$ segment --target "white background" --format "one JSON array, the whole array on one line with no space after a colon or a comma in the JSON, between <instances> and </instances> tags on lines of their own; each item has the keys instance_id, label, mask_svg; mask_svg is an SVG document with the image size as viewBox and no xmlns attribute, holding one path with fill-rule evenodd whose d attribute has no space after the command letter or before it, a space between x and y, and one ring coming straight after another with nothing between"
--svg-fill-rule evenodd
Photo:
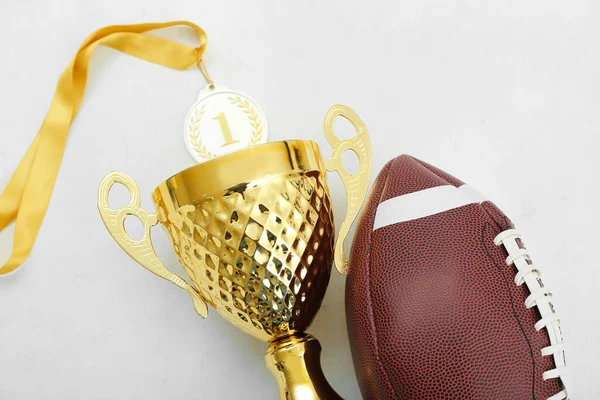
<instances>
[{"instance_id":1,"label":"white background","mask_svg":"<svg viewBox=\"0 0 600 400\"><path fill-rule=\"evenodd\" d=\"M371 131L375 173L392 157L406 152L448 171L493 199L520 228L547 285L554 289L569 346L568 359L579 399L598 398L599 342L598 250L599 90L599 11L585 0L425 1L196 1L152 0L84 2L80 0L42 1L0 0L0 187L4 187L44 119L59 75L85 37L97 28L111 24L188 19L200 24L210 36L205 60L214 80L250 95L261 105L270 121L270 140L297 138L317 140L329 155L320 127L327 108L337 102L352 106L361 116ZM192 164L181 139L183 119L204 83L199 71L175 72L100 47L93 58L85 99L74 123L52 200L34 249L21 272L0 281L0 399L276 399L276 384L263 364L264 344L245 336L213 312L206 321L196 317L187 294L134 264L109 237L95 208L98 182L111 169L127 172L141 185L144 206L151 208L150 191L167 176ZM347 399L360 398L352 366L343 311L344 277L334 274L321 311L310 330L323 343L323 368L332 385ZM177 263L161 230L154 230L155 245L166 264L174 269ZM330 176L339 225L345 210L341 181ZM192 35L182 28L161 34L193 45ZM1 255L8 256L8 237L0 238Z\"/></svg>"}]
</instances>

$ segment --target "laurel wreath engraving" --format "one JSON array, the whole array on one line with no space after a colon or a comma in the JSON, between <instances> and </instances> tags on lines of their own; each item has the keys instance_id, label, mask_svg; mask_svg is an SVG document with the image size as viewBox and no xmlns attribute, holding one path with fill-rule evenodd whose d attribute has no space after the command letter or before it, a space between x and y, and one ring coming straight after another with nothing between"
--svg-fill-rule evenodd
<instances>
[{"instance_id":1,"label":"laurel wreath engraving","mask_svg":"<svg viewBox=\"0 0 600 400\"><path fill-rule=\"evenodd\" d=\"M252 146L259 142L262 138L263 128L262 121L260 117L257 109L246 99L242 99L239 95L234 97L228 97L228 99L232 105L234 105L241 109L247 116L250 122L253 129L252 135L249 141L248 146Z\"/></svg>"},{"instance_id":2,"label":"laurel wreath engraving","mask_svg":"<svg viewBox=\"0 0 600 400\"><path fill-rule=\"evenodd\" d=\"M258 111L255 106L246 99L238 96L228 97L229 102L240 109L247 117L252 128L252 134L248 142L247 146L252 146L258 143L263 138L263 123ZM200 158L207 159L211 159L217 157L215 153L206 148L201 138L200 127L200 123L205 110L205 105L194 110L189 122L188 129L188 134L191 146L194 151Z\"/></svg>"},{"instance_id":3,"label":"laurel wreath engraving","mask_svg":"<svg viewBox=\"0 0 600 400\"><path fill-rule=\"evenodd\" d=\"M202 142L200 135L200 124L201 118L204 113L204 105L201 107L196 109L190 119L190 122L188 128L188 133L190 140L191 145L193 149L201 158L211 159L217 156L214 153L208 150Z\"/></svg>"}]
</instances>

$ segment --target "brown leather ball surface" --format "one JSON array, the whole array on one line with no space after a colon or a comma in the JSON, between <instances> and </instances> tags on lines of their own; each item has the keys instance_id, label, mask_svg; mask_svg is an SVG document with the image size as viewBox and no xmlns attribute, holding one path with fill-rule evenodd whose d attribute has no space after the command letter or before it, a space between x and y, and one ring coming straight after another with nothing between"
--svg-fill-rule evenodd
<instances>
[{"instance_id":1,"label":"brown leather ball surface","mask_svg":"<svg viewBox=\"0 0 600 400\"><path fill-rule=\"evenodd\" d=\"M553 358L541 355L541 349L551 344L546 329L535 331L534 325L540 317L535 307L528 309L523 305L529 293L525 285L517 286L514 281L516 268L506 264L507 251L493 242L496 235L514 225L491 201L469 204L432 215L373 229L378 205L389 199L441 185L462 186L462 182L435 167L409 156L403 155L389 162L378 176L359 219L351 253L346 292L346 312L354 365L364 399L508 399L512 400L545 399L561 391L559 379L542 380L542 372L555 368Z\"/></svg>"}]
</instances>

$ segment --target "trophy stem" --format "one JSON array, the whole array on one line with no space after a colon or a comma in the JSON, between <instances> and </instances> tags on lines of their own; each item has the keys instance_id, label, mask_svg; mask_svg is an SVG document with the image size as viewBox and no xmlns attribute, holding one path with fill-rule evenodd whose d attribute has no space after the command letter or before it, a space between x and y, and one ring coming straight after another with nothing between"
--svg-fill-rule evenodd
<instances>
[{"instance_id":1,"label":"trophy stem","mask_svg":"<svg viewBox=\"0 0 600 400\"><path fill-rule=\"evenodd\" d=\"M299 333L272 342L267 351L265 357L267 366L278 382L280 400L311 400L315 399L332 400L342 399L328 383L323 373L320 362L321 347L317 339L308 334Z\"/></svg>"}]
</instances>

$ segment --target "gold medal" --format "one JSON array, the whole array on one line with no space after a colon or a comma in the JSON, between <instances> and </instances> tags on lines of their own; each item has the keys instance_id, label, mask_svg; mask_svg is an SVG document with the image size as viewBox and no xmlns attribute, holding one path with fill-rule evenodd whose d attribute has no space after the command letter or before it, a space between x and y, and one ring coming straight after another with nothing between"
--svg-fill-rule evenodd
<instances>
[{"instance_id":1,"label":"gold medal","mask_svg":"<svg viewBox=\"0 0 600 400\"><path fill-rule=\"evenodd\" d=\"M193 105L187 115L184 126L184 141L191 156L198 162L206 161L227 153L243 149L257 144L261 144L267 141L268 128L266 118L259 105L246 95L215 84L210 78L202 61L198 61L198 67L209 84L199 93L197 100Z\"/></svg>"}]
</instances>

